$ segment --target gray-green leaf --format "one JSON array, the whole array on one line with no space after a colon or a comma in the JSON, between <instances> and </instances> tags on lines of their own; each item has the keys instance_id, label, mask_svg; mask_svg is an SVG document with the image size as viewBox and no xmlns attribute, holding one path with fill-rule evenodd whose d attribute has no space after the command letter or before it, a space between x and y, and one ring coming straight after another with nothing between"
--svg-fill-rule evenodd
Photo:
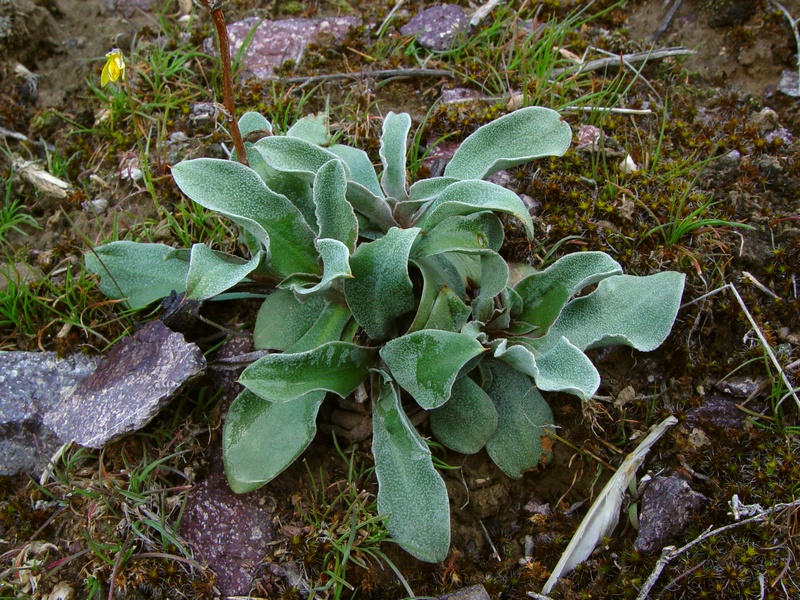
<instances>
[{"instance_id":1,"label":"gray-green leaf","mask_svg":"<svg viewBox=\"0 0 800 600\"><path fill-rule=\"evenodd\" d=\"M386 375L373 403L373 440L372 449L375 459L375 471L379 486L377 501L379 513L389 515L386 526L391 536L404 549L420 560L433 563L444 560L448 552L450 540L450 521L448 495L444 482L433 466L430 451L402 410L397 391Z\"/></svg>"},{"instance_id":2,"label":"gray-green leaf","mask_svg":"<svg viewBox=\"0 0 800 600\"><path fill-rule=\"evenodd\" d=\"M501 361L489 359L484 359L481 364L489 371L490 381L485 390L494 403L498 416L497 430L486 443L486 448L493 461L508 475L513 478L520 478L523 473L550 459L552 455L550 451L552 440L549 436L553 426L552 412L530 378Z\"/></svg>"},{"instance_id":3,"label":"gray-green leaf","mask_svg":"<svg viewBox=\"0 0 800 600\"><path fill-rule=\"evenodd\" d=\"M290 402L270 402L245 389L233 403L227 414L223 431L223 459L228 482L232 490L237 493L244 493L257 489L273 479L294 462L312 441L316 433L316 419L319 408L325 396L324 392L310 393Z\"/></svg>"},{"instance_id":4,"label":"gray-green leaf","mask_svg":"<svg viewBox=\"0 0 800 600\"><path fill-rule=\"evenodd\" d=\"M320 146L328 144L330 140L329 123L329 117L327 113L321 112L322 113L307 115L300 119L293 124L286 133L286 136L298 138L308 142L312 144Z\"/></svg>"},{"instance_id":5,"label":"gray-green leaf","mask_svg":"<svg viewBox=\"0 0 800 600\"><path fill-rule=\"evenodd\" d=\"M284 277L296 273L319 273L313 232L298 209L286 198L271 191L254 171L236 162L216 159L201 158L180 162L172 168L173 176L180 189L190 198L202 206L228 217L259 240L267 251L271 268L279 275ZM272 137L263 139L279 139Z\"/></svg>"},{"instance_id":6,"label":"gray-green leaf","mask_svg":"<svg viewBox=\"0 0 800 600\"><path fill-rule=\"evenodd\" d=\"M100 277L99 288L108 297L116 299L125 298L128 306L135 309L144 307L156 300L169 296L172 291L183 293L186 287L186 279L189 267L188 261L177 258L176 250L163 244L140 243L125 241L118 241L99 247L85 254L86 269Z\"/></svg>"},{"instance_id":7,"label":"gray-green leaf","mask_svg":"<svg viewBox=\"0 0 800 600\"><path fill-rule=\"evenodd\" d=\"M397 383L411 394L420 406L426 409L438 408L450 398L451 389L461 368L471 359L481 354L485 350L478 341L466 334L440 330L422 330L391 340L381 349L380 354Z\"/></svg>"},{"instance_id":8,"label":"gray-green leaf","mask_svg":"<svg viewBox=\"0 0 800 600\"><path fill-rule=\"evenodd\" d=\"M205 300L218 295L232 287L244 279L257 267L263 256L263 251L258 252L249 262L229 254L212 250L202 243L192 246L188 273L186 277L186 298L192 300Z\"/></svg>"},{"instance_id":9,"label":"gray-green leaf","mask_svg":"<svg viewBox=\"0 0 800 600\"><path fill-rule=\"evenodd\" d=\"M476 213L466 216L456 216L448 218L420 235L412 250L413 258L448 252L460 252L475 253L491 251L497 252L502 245L504 236L502 224L497 216L490 211Z\"/></svg>"},{"instance_id":10,"label":"gray-green leaf","mask_svg":"<svg viewBox=\"0 0 800 600\"><path fill-rule=\"evenodd\" d=\"M272 292L264 301L259 310L253 332L253 341L255 348L262 350L269 350L286 351L302 337L315 323L328 303L321 297L311 297L302 302L298 299L292 291L287 289L279 289Z\"/></svg>"},{"instance_id":11,"label":"gray-green leaf","mask_svg":"<svg viewBox=\"0 0 800 600\"><path fill-rule=\"evenodd\" d=\"M462 377L454 383L450 399L442 406L430 412L430 427L436 439L449 449L465 454L472 454L481 450L496 430L498 421L497 412L491 399L482 388L469 377Z\"/></svg>"},{"instance_id":12,"label":"gray-green leaf","mask_svg":"<svg viewBox=\"0 0 800 600\"><path fill-rule=\"evenodd\" d=\"M350 251L354 251L358 234L358 221L351 205L346 199L346 191L347 187L345 170L342 162L338 160L331 160L320 168L316 175L313 186L317 220L320 238L329 238L341 241Z\"/></svg>"},{"instance_id":13,"label":"gray-green leaf","mask_svg":"<svg viewBox=\"0 0 800 600\"><path fill-rule=\"evenodd\" d=\"M405 113L396 114L390 111L384 119L381 140L380 155L384 170L381 176L381 186L387 196L398 201L404 200L408 198L406 183L406 150L407 138L411 123L411 117Z\"/></svg>"},{"instance_id":14,"label":"gray-green leaf","mask_svg":"<svg viewBox=\"0 0 800 600\"><path fill-rule=\"evenodd\" d=\"M535 335L543 335L556 319L567 302L578 292L585 287L608 277L623 273L620 265L604 252L582 252L568 255L561 258L544 270L524 278L514 288L523 300L523 307L519 319L526 324L513 329L515 333L524 334L535 330Z\"/></svg>"},{"instance_id":15,"label":"gray-green leaf","mask_svg":"<svg viewBox=\"0 0 800 600\"><path fill-rule=\"evenodd\" d=\"M263 131L272 132L272 125L262 114L255 112L246 112L238 119L238 127L242 136L244 136L257 131Z\"/></svg>"},{"instance_id":16,"label":"gray-green leaf","mask_svg":"<svg viewBox=\"0 0 800 600\"><path fill-rule=\"evenodd\" d=\"M546 156L560 156L565 153L571 143L571 129L556 111L541 107L529 107L515 111L479 128L463 142L445 169L444 175L460 179L482 179L496 172Z\"/></svg>"},{"instance_id":17,"label":"gray-green leaf","mask_svg":"<svg viewBox=\"0 0 800 600\"><path fill-rule=\"evenodd\" d=\"M408 260L410 249L420 230L416 228L402 230L397 228L391 228L383 238L359 246L352 256L350 263L353 278L344 281L344 290L347 302L356 320L370 338L379 340L387 338L395 328L395 319L414 309L414 296L412 283L408 274Z\"/></svg>"},{"instance_id":18,"label":"gray-green leaf","mask_svg":"<svg viewBox=\"0 0 800 600\"><path fill-rule=\"evenodd\" d=\"M442 191L424 213L418 225L424 230L428 231L449 217L460 215L469 215L474 213L486 211L503 212L514 216L522 222L529 238L533 238L533 225L529 212L520 198L512 191L490 182L475 180L467 180L451 184Z\"/></svg>"},{"instance_id":19,"label":"gray-green leaf","mask_svg":"<svg viewBox=\"0 0 800 600\"><path fill-rule=\"evenodd\" d=\"M335 154L314 144L297 137L281 136L271 136L260 139L253 145L253 149L260 154L263 159L271 168L284 173L292 173L303 178L308 182L312 182L316 173L324 164L332 159L339 159Z\"/></svg>"},{"instance_id":20,"label":"gray-green leaf","mask_svg":"<svg viewBox=\"0 0 800 600\"><path fill-rule=\"evenodd\" d=\"M246 368L239 377L239 382L257 395L275 402L288 402L306 394L316 391L329 391L344 397L351 393L365 378L376 350L342 342L329 342L310 350L291 354L270 354L261 358Z\"/></svg>"},{"instance_id":21,"label":"gray-green leaf","mask_svg":"<svg viewBox=\"0 0 800 600\"><path fill-rule=\"evenodd\" d=\"M336 144L329 147L328 150L338 156L347 166L350 173L350 179L354 182L364 187L377 197L383 197L383 192L381 188L374 168L367 154L363 150L340 144Z\"/></svg>"},{"instance_id":22,"label":"gray-green leaf","mask_svg":"<svg viewBox=\"0 0 800 600\"><path fill-rule=\"evenodd\" d=\"M564 336L580 350L615 344L628 345L642 351L650 351L656 348L665 340L671 329L679 308L686 275L668 271L644 277L618 275L603 279L592 293L569 302L544 338L531 340L542 353L553 347Z\"/></svg>"}]
</instances>

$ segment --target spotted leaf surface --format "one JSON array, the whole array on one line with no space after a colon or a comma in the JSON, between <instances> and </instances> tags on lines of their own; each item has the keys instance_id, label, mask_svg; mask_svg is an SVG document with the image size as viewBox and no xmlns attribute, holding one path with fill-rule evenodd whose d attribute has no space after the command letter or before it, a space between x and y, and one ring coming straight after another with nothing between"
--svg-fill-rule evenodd
<instances>
[{"instance_id":1,"label":"spotted leaf surface","mask_svg":"<svg viewBox=\"0 0 800 600\"><path fill-rule=\"evenodd\" d=\"M674 272L663 272L644 277L619 275L603 279L592 293L571 301L563 310L544 338L533 340L535 347L543 353L556 345L563 336L581 350L615 344L628 345L642 351L651 351L660 345L670 332L679 308L686 275Z\"/></svg>"},{"instance_id":2,"label":"spotted leaf surface","mask_svg":"<svg viewBox=\"0 0 800 600\"><path fill-rule=\"evenodd\" d=\"M259 310L253 332L253 342L256 349L286 351L291 347L312 328L328 304L326 300L320 297L310 297L301 302L290 289L278 289L271 293L263 302Z\"/></svg>"},{"instance_id":3,"label":"spotted leaf surface","mask_svg":"<svg viewBox=\"0 0 800 600\"><path fill-rule=\"evenodd\" d=\"M528 237L533 237L533 224L529 213L523 202L514 192L490 182L475 180L468 180L451 184L441 192L423 214L418 224L423 230L428 231L449 217L460 215L464 216L480 212L489 211L506 213L514 216L522 222Z\"/></svg>"},{"instance_id":4,"label":"spotted leaf surface","mask_svg":"<svg viewBox=\"0 0 800 600\"><path fill-rule=\"evenodd\" d=\"M541 107L529 107L515 111L479 128L463 142L445 169L444 176L460 179L482 179L496 172L546 156L560 156L565 153L571 143L571 129L556 111Z\"/></svg>"},{"instance_id":5,"label":"spotted leaf surface","mask_svg":"<svg viewBox=\"0 0 800 600\"><path fill-rule=\"evenodd\" d=\"M85 263L88 270L100 277L99 289L110 298L119 299L124 298L130 308L142 308L156 300L169 296L172 291L183 293L186 287L186 281L189 265L187 261L180 259L174 248L161 244L139 243L124 241L119 241L95 248L93 252L85 253Z\"/></svg>"},{"instance_id":6,"label":"spotted leaf surface","mask_svg":"<svg viewBox=\"0 0 800 600\"><path fill-rule=\"evenodd\" d=\"M450 399L442 406L430 411L430 427L437 440L450 449L465 454L473 454L482 449L496 430L498 421L497 411L491 399L481 387L467 376L457 379L453 386Z\"/></svg>"},{"instance_id":7,"label":"spotted leaf surface","mask_svg":"<svg viewBox=\"0 0 800 600\"><path fill-rule=\"evenodd\" d=\"M315 392L300 397L290 402L272 402L257 395L246 389L233 402L227 414L223 431L223 457L228 483L235 493L244 493L257 489L273 479L294 462L312 441L316 433L316 416L324 398L325 392Z\"/></svg>"},{"instance_id":8,"label":"spotted leaf surface","mask_svg":"<svg viewBox=\"0 0 800 600\"><path fill-rule=\"evenodd\" d=\"M186 298L192 300L203 300L211 298L229 289L247 277L259 264L263 256L263 252L258 252L248 261L239 258L225 253L212 250L204 244L196 244L192 246L188 273L186 279Z\"/></svg>"},{"instance_id":9,"label":"spotted leaf surface","mask_svg":"<svg viewBox=\"0 0 800 600\"><path fill-rule=\"evenodd\" d=\"M380 354L395 380L412 395L419 405L426 409L438 408L449 399L452 387L461 368L471 359L481 354L484 350L481 344L469 335L440 330L421 330L395 339L389 342L381 349Z\"/></svg>"},{"instance_id":10,"label":"spotted leaf surface","mask_svg":"<svg viewBox=\"0 0 800 600\"><path fill-rule=\"evenodd\" d=\"M242 372L239 382L255 394L274 402L288 402L315 391L329 391L344 397L351 393L365 378L376 350L342 342L329 342L304 352L267 355L254 362Z\"/></svg>"},{"instance_id":11,"label":"spotted leaf surface","mask_svg":"<svg viewBox=\"0 0 800 600\"><path fill-rule=\"evenodd\" d=\"M407 199L406 172L406 149L407 139L411 124L410 116L405 113L397 114L390 111L384 119L381 140L380 155L383 166L383 172L381 176L381 186L387 197L400 201Z\"/></svg>"},{"instance_id":12,"label":"spotted leaf surface","mask_svg":"<svg viewBox=\"0 0 800 600\"><path fill-rule=\"evenodd\" d=\"M515 329L516 333L526 333L533 332L537 335L543 335L558 316L565 305L574 295L585 287L622 272L620 265L604 252L581 252L564 256L544 270L524 278L514 288L523 300L523 307L518 319L527 325Z\"/></svg>"},{"instance_id":13,"label":"spotted leaf surface","mask_svg":"<svg viewBox=\"0 0 800 600\"><path fill-rule=\"evenodd\" d=\"M172 172L176 182L184 194L202 206L226 216L245 229L262 244L267 253L270 266L278 275L287 276L293 273L319 273L313 232L298 209L283 196L272 192L254 171L236 162L216 159L202 158L180 162L172 168Z\"/></svg>"},{"instance_id":14,"label":"spotted leaf surface","mask_svg":"<svg viewBox=\"0 0 800 600\"><path fill-rule=\"evenodd\" d=\"M395 541L404 549L420 560L433 563L442 561L447 556L450 540L450 521L448 495L444 482L433 466L430 451L405 414L400 403L397 390L385 376L373 404L373 440L372 449L375 459L375 471L379 486L377 499L378 513L388 515L387 530Z\"/></svg>"},{"instance_id":15,"label":"spotted leaf surface","mask_svg":"<svg viewBox=\"0 0 800 600\"><path fill-rule=\"evenodd\" d=\"M358 232L358 222L352 206L346 199L346 191L347 187L346 174L342 162L338 160L331 160L323 165L315 176L313 188L314 201L320 238L328 238L340 241L351 252L355 249Z\"/></svg>"},{"instance_id":16,"label":"spotted leaf surface","mask_svg":"<svg viewBox=\"0 0 800 600\"><path fill-rule=\"evenodd\" d=\"M360 245L351 258L350 264L353 278L344 281L344 290L347 302L356 320L370 338L379 340L387 338L395 328L395 319L413 309L415 303L412 283L408 273L408 258L411 247L419 232L418 228L404 229L393 228L383 237L372 242Z\"/></svg>"},{"instance_id":17,"label":"spotted leaf surface","mask_svg":"<svg viewBox=\"0 0 800 600\"><path fill-rule=\"evenodd\" d=\"M511 478L520 478L523 473L550 459L552 455L549 450L553 439L547 436L552 429L554 420L550 408L529 377L501 361L485 359L482 363L489 373L489 385L485 387L485 391L492 400L498 415L497 429L486 443L486 448L493 461Z\"/></svg>"}]
</instances>

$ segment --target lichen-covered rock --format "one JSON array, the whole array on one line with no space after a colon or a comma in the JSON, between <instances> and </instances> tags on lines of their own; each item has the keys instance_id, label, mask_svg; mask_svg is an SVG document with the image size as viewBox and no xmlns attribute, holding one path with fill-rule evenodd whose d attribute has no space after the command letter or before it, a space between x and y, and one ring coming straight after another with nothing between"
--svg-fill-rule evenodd
<instances>
[{"instance_id":1,"label":"lichen-covered rock","mask_svg":"<svg viewBox=\"0 0 800 600\"><path fill-rule=\"evenodd\" d=\"M436 51L442 51L450 49L459 36L468 32L469 28L469 18L459 6L445 4L426 9L415 16L405 25L401 29L402 35L416 35L418 43L424 48Z\"/></svg>"},{"instance_id":2,"label":"lichen-covered rock","mask_svg":"<svg viewBox=\"0 0 800 600\"><path fill-rule=\"evenodd\" d=\"M350 16L326 18L293 18L282 20L262 20L257 17L251 17L227 26L232 60L236 57L248 37L253 32L242 61L240 73L243 78L252 77L259 79L267 79L273 76L275 70L289 60L299 61L308 45L316 41L321 36L327 36L338 42L344 39L351 28L361 25L360 19ZM205 40L204 51L215 56L217 52L216 36Z\"/></svg>"},{"instance_id":3,"label":"lichen-covered rock","mask_svg":"<svg viewBox=\"0 0 800 600\"><path fill-rule=\"evenodd\" d=\"M1 352L0 357L0 476L12 476L22 472L37 476L45 468L50 457L62 443L51 429L45 426L42 421L45 414L57 405L64 390L71 392L78 383L93 372L100 358L78 355L59 359L55 352Z\"/></svg>"},{"instance_id":4,"label":"lichen-covered rock","mask_svg":"<svg viewBox=\"0 0 800 600\"><path fill-rule=\"evenodd\" d=\"M104 358L94 373L79 383L72 395L61 400L52 412L46 414L44 422L64 441L73 441L88 447L99 448L114 439L143 427L176 395L185 384L201 374L205 368L205 359L197 345L185 341L182 335L171 331L161 321L152 321L133 335L117 344Z\"/></svg>"}]
</instances>

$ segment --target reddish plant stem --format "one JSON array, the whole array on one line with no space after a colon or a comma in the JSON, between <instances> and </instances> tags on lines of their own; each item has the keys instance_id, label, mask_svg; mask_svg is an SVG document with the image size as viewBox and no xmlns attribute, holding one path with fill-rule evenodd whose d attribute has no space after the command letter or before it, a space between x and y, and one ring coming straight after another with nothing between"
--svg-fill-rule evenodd
<instances>
[{"instance_id":1,"label":"reddish plant stem","mask_svg":"<svg viewBox=\"0 0 800 600\"><path fill-rule=\"evenodd\" d=\"M223 75L224 97L224 104L227 115L227 122L238 159L244 166L249 166L242 138L235 115L235 106L233 92L233 80L231 64L229 39L220 0L201 0L203 6L209 10L216 29Z\"/></svg>"}]
</instances>

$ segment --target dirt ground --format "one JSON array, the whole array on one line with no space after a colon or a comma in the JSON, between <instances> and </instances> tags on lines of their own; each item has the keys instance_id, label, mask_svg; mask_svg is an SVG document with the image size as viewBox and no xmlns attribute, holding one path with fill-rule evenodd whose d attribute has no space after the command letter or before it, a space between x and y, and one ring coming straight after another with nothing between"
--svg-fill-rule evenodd
<instances>
[{"instance_id":1,"label":"dirt ground","mask_svg":"<svg viewBox=\"0 0 800 600\"><path fill-rule=\"evenodd\" d=\"M671 337L658 351L646 355L626 349L599 351L592 357L604 380L597 400L581 406L570 396L550 396L560 437L552 464L515 482L502 476L484 454L446 457L461 468L445 475L453 509L453 552L446 565L421 565L399 551L387 550L417 593L433 596L480 582L493 597L520 598L539 588L595 495L646 428L671 413L681 420L647 464L648 472L678 475L707 500L676 542L680 546L711 526L726 524L730 496L767 506L796 499L800 477L797 407L788 399L777 409L774 395L777 377L741 307L728 291L682 310ZM737 152L736 164L714 163L699 176L696 187L721 202L719 215L755 226L755 230L709 229L671 249L644 244L621 259L627 270L644 274L657 266L685 271L690 277L685 302L732 281L784 366L800 359L800 221L800 115L797 99L778 89L784 72L797 70L795 37L782 16L766 1L684 0L665 32L652 41L671 3L655 0L622 3L615 18L607 20L625 51L680 45L698 51L681 65L651 66L645 74L672 109L667 142L690 153L688 139L713 138L718 157ZM188 11L184 3L110 0L8 0L0 3L0 128L28 137L27 143L3 133L8 150L44 161L44 142L75 154L65 171L76 191L61 201L41 196L19 178L13 195L31 199L28 209L43 229L30 236L12 236L6 262L25 263L46 272L50 261L70 258L74 268L87 241L97 242L110 225L110 218L91 219L80 204L101 194L132 228L135 220L162 219L146 190L119 177L119 167L135 146L93 140L90 134L70 135L76 129L91 130L102 116L103 104L87 90L87 80L98 81L104 55L111 47L161 43L164 22L174 22ZM761 597L798 598L797 512L768 524L743 528L685 555L668 569L658 588L668 598L757 597L761 575L768 590ZM633 597L658 558L631 550L637 531L623 519L615 535L557 590L557 598ZM331 440L320 434L304 458L267 487L282 528L306 526L297 507L311 500L297 497L298 485L311 487L307 474L321 472L324 482L343 477ZM581 210L552 169L519 189L539 201L538 225L554 240L575 233L574 215ZM87 548L79 527L47 527L53 509L22 510L30 484L22 478L3 482L0 500L29 516L42 541L63 545L58 536L74 535L72 554ZM625 232L639 217L616 210L579 229L593 249L612 251L610 230ZM21 339L6 331L5 349L99 349L99 341L79 337L67 344L50 332L36 339ZM173 126L191 138L182 152L207 155L219 137L212 124L187 126L185 116L176 116ZM353 575L361 590L352 597L386 598L403 596L391 574L376 575L358 571ZM209 452L219 436L215 432L196 440L191 467L198 481L209 472ZM271 3L243 0L225 3L228 20L277 10ZM176 190L168 183L169 150L164 150L165 163L152 166L166 207L178 202ZM266 569L255 595L276 598L285 586L285 573ZM408 88L387 88L375 98L374 113L385 112L407 97ZM43 579L37 597L45 597L61 579L87 577L76 561L58 575ZM0 530L0 554L18 547L20 536L6 521ZM150 584L126 597L172 597L169 587ZM302 556L286 539L268 562L278 564L287 552ZM367 1L347 6L373 20L379 13ZM242 84L243 110L249 97L258 105L257 83ZM19 63L38 78L34 93L19 72ZM632 135L609 123L608 130L633 148ZM214 592L195 587L174 596L212 597ZM800 18L800 0L784 1L783 7ZM759 129L764 118L776 122L772 136ZM362 465L371 461L367 446L355 451ZM419 83L415 97L424 101L432 92ZM647 158L633 149L633 159L641 163ZM206 21L196 36L211 32ZM85 589L74 597L95 597ZM112 568L95 570L108 578ZM787 375L797 385L797 369ZM315 10L334 12L331 4ZM768 106L776 116L762 116Z\"/></svg>"}]
</instances>

